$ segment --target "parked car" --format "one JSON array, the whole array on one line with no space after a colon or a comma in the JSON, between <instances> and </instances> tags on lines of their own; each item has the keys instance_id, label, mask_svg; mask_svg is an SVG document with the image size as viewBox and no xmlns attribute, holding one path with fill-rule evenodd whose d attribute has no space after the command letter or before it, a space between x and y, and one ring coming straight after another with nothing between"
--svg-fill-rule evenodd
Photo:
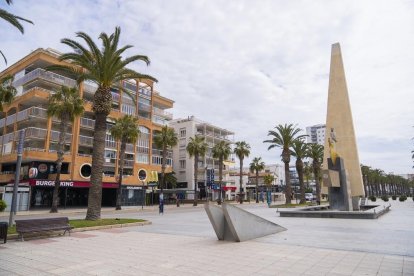
<instances>
[{"instance_id":1,"label":"parked car","mask_svg":"<svg viewBox=\"0 0 414 276\"><path fill-rule=\"evenodd\" d=\"M305 197L306 201L311 201L315 198L314 197L312 193L305 193Z\"/></svg>"}]
</instances>

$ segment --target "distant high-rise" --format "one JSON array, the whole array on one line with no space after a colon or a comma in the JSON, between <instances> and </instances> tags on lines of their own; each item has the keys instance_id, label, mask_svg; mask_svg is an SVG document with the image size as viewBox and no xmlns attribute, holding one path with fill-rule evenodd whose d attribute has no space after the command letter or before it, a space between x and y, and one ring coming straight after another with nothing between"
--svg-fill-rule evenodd
<instances>
[{"instance_id":1,"label":"distant high-rise","mask_svg":"<svg viewBox=\"0 0 414 276\"><path fill-rule=\"evenodd\" d=\"M316 143L322 145L324 145L325 139L325 133L326 125L324 124L317 124L319 125L315 125L307 127L306 126L307 141L307 143Z\"/></svg>"}]
</instances>

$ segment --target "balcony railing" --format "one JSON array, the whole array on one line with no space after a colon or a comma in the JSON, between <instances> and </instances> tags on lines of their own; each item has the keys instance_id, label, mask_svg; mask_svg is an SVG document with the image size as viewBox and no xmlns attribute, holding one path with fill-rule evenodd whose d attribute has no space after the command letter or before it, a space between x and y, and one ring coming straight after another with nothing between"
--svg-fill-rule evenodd
<instances>
[{"instance_id":1,"label":"balcony railing","mask_svg":"<svg viewBox=\"0 0 414 276\"><path fill-rule=\"evenodd\" d=\"M31 118L38 118L47 119L47 110L43 108L35 107L31 107L17 113L17 122L25 120Z\"/></svg>"},{"instance_id":2,"label":"balcony railing","mask_svg":"<svg viewBox=\"0 0 414 276\"><path fill-rule=\"evenodd\" d=\"M135 162L134 160L124 160L124 167L133 167Z\"/></svg>"},{"instance_id":3,"label":"balcony railing","mask_svg":"<svg viewBox=\"0 0 414 276\"><path fill-rule=\"evenodd\" d=\"M152 122L157 124L162 125L164 126L168 124L168 121L164 119L159 118L161 117L153 116L152 118Z\"/></svg>"},{"instance_id":4,"label":"balcony railing","mask_svg":"<svg viewBox=\"0 0 414 276\"><path fill-rule=\"evenodd\" d=\"M114 141L106 140L105 143L105 147L108 148L116 148L116 142Z\"/></svg>"},{"instance_id":5,"label":"balcony railing","mask_svg":"<svg viewBox=\"0 0 414 276\"><path fill-rule=\"evenodd\" d=\"M153 107L153 114L164 117L168 119L172 120L173 116L172 113L164 111L164 110L159 108Z\"/></svg>"},{"instance_id":6,"label":"balcony railing","mask_svg":"<svg viewBox=\"0 0 414 276\"><path fill-rule=\"evenodd\" d=\"M36 87L33 87L27 90L23 91L21 95L23 95L32 91L38 90L41 91L46 92L50 94L56 93L55 92L55 91L39 87L35 86Z\"/></svg>"},{"instance_id":7,"label":"balcony railing","mask_svg":"<svg viewBox=\"0 0 414 276\"><path fill-rule=\"evenodd\" d=\"M45 139L47 134L47 130L45 129L38 128L32 127L28 127L30 128L26 128L25 135L25 139ZM18 135L16 135L16 140L18 137Z\"/></svg>"},{"instance_id":8,"label":"balcony railing","mask_svg":"<svg viewBox=\"0 0 414 276\"><path fill-rule=\"evenodd\" d=\"M138 103L138 110L142 111L151 112L151 106L147 104L142 103Z\"/></svg>"},{"instance_id":9,"label":"balcony railing","mask_svg":"<svg viewBox=\"0 0 414 276\"><path fill-rule=\"evenodd\" d=\"M79 138L79 145L83 146L92 147L93 147L93 139L92 137L80 135Z\"/></svg>"},{"instance_id":10,"label":"balcony railing","mask_svg":"<svg viewBox=\"0 0 414 276\"><path fill-rule=\"evenodd\" d=\"M10 115L7 117L5 122L6 126L8 126L12 124L14 124L16 118L16 114L11 114L13 115Z\"/></svg>"},{"instance_id":11,"label":"balcony railing","mask_svg":"<svg viewBox=\"0 0 414 276\"><path fill-rule=\"evenodd\" d=\"M132 144L126 144L126 150L125 151L130 153L134 153L134 148L136 147Z\"/></svg>"},{"instance_id":12,"label":"balcony railing","mask_svg":"<svg viewBox=\"0 0 414 276\"><path fill-rule=\"evenodd\" d=\"M6 122L5 118L1 119L0 120L0 128L3 128L5 124L5 120Z\"/></svg>"},{"instance_id":13,"label":"balcony railing","mask_svg":"<svg viewBox=\"0 0 414 276\"><path fill-rule=\"evenodd\" d=\"M162 156L162 150L156 149L152 149L152 155L155 155ZM172 158L172 151L167 151L167 158Z\"/></svg>"},{"instance_id":14,"label":"balcony railing","mask_svg":"<svg viewBox=\"0 0 414 276\"><path fill-rule=\"evenodd\" d=\"M50 136L50 141L58 142L59 141L60 133L59 131L51 131ZM66 132L65 141L67 143L71 143L72 135L73 134L67 133Z\"/></svg>"},{"instance_id":15,"label":"balcony railing","mask_svg":"<svg viewBox=\"0 0 414 276\"><path fill-rule=\"evenodd\" d=\"M94 129L95 124L95 120L87 118L81 117L80 122L81 127L92 129Z\"/></svg>"},{"instance_id":16,"label":"balcony railing","mask_svg":"<svg viewBox=\"0 0 414 276\"><path fill-rule=\"evenodd\" d=\"M51 82L55 84L62 85L70 87L75 87L76 85L76 81L67 77L51 72L45 70L41 68L38 68L34 70L25 75L21 78L14 81L13 84L14 87L22 86L22 85L35 79L40 79L45 80Z\"/></svg>"},{"instance_id":17,"label":"balcony railing","mask_svg":"<svg viewBox=\"0 0 414 276\"><path fill-rule=\"evenodd\" d=\"M8 133L10 134L5 134L3 137L3 142L2 140L3 145L10 142L14 140L14 133Z\"/></svg>"}]
</instances>

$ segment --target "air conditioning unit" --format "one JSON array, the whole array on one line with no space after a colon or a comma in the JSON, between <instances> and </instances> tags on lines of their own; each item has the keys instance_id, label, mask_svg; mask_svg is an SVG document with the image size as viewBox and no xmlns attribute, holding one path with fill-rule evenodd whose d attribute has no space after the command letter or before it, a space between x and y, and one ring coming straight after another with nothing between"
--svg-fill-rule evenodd
<instances>
[{"instance_id":1,"label":"air conditioning unit","mask_svg":"<svg viewBox=\"0 0 414 276\"><path fill-rule=\"evenodd\" d=\"M105 162L108 163L110 163L110 158L105 158Z\"/></svg>"}]
</instances>

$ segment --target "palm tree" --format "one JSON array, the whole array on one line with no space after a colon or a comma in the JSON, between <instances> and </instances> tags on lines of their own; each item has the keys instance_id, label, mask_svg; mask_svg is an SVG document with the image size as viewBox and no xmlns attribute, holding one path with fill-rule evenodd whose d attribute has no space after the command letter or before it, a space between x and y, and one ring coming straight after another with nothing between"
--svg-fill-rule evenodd
<instances>
[{"instance_id":1,"label":"palm tree","mask_svg":"<svg viewBox=\"0 0 414 276\"><path fill-rule=\"evenodd\" d=\"M263 180L266 186L266 190L268 191L271 187L275 179L274 175L268 174L263 177ZM268 200L268 201L270 205L271 200Z\"/></svg>"},{"instance_id":2,"label":"palm tree","mask_svg":"<svg viewBox=\"0 0 414 276\"><path fill-rule=\"evenodd\" d=\"M312 165L315 181L316 186L317 202L319 202L320 204L321 199L321 195L320 176L321 166L323 161L323 157L324 147L321 145L313 143L309 143L308 157L312 159Z\"/></svg>"},{"instance_id":3,"label":"palm tree","mask_svg":"<svg viewBox=\"0 0 414 276\"><path fill-rule=\"evenodd\" d=\"M58 198L60 183L61 168L64 160L64 149L66 142L67 125L73 122L75 118L82 115L84 111L83 101L77 88L71 88L63 86L57 92L49 96L49 104L47 110L47 115L50 117L57 117L60 121L60 129L57 153L56 176L54 189L53 191L52 204L50 212L54 213L58 212L59 196Z\"/></svg>"},{"instance_id":4,"label":"palm tree","mask_svg":"<svg viewBox=\"0 0 414 276\"><path fill-rule=\"evenodd\" d=\"M164 126L154 137L154 142L157 147L158 148L162 150L162 157L161 176L160 189L162 194L165 184L165 173L167 161L167 155L168 151L178 143L178 138L176 133L175 133L173 128L169 128L168 126Z\"/></svg>"},{"instance_id":5,"label":"palm tree","mask_svg":"<svg viewBox=\"0 0 414 276\"><path fill-rule=\"evenodd\" d=\"M121 210L121 188L123 176L124 160L125 156L126 144L129 143L135 144L139 136L140 132L138 126L138 118L131 115L127 115L115 120L115 124L110 130L111 135L117 140L121 142L119 158L118 164L119 168L119 173L117 193L116 200L116 210Z\"/></svg>"},{"instance_id":6,"label":"palm tree","mask_svg":"<svg viewBox=\"0 0 414 276\"><path fill-rule=\"evenodd\" d=\"M197 189L198 181L197 183L198 177L198 169L199 157L203 158L205 156L207 149L208 145L205 141L205 138L200 136L195 136L195 138L191 137L190 136L189 142L186 148L187 152L189 153L190 157L194 157L194 199L193 206L197 206Z\"/></svg>"},{"instance_id":7,"label":"palm tree","mask_svg":"<svg viewBox=\"0 0 414 276\"><path fill-rule=\"evenodd\" d=\"M6 104L10 104L13 100L17 92L16 88L12 85L13 81L13 77L9 75L0 79L0 112L4 111L3 110L3 105Z\"/></svg>"},{"instance_id":8,"label":"palm tree","mask_svg":"<svg viewBox=\"0 0 414 276\"><path fill-rule=\"evenodd\" d=\"M23 18L10 13L3 9L0 9L0 18L6 21L11 24L19 30L22 34L24 33L24 29L22 25L19 21L24 21L33 24L33 22L29 20ZM2 56L6 64L7 64L7 60L1 50L0 53ZM12 4L12 0L5 0L8 5L10 5Z\"/></svg>"},{"instance_id":9,"label":"palm tree","mask_svg":"<svg viewBox=\"0 0 414 276\"><path fill-rule=\"evenodd\" d=\"M369 166L366 166L362 164L360 165L361 169L361 173L362 173L364 189L365 195L367 197L371 194L369 194L368 177L369 173L371 169Z\"/></svg>"},{"instance_id":10,"label":"palm tree","mask_svg":"<svg viewBox=\"0 0 414 276\"><path fill-rule=\"evenodd\" d=\"M240 177L239 181L240 187L240 194L239 196L240 200L240 204L244 203L243 202L242 184L243 174L243 162L244 158L249 156L250 152L250 145L244 141L239 141L235 143L235 145L234 152L239 159L240 161Z\"/></svg>"},{"instance_id":11,"label":"palm tree","mask_svg":"<svg viewBox=\"0 0 414 276\"><path fill-rule=\"evenodd\" d=\"M213 158L215 158L219 160L219 190L220 188L219 195L218 204L221 205L222 199L222 190L223 170L223 161L227 159L230 156L231 152L230 144L228 142L224 141L220 141L219 143L215 144L215 145L212 150Z\"/></svg>"},{"instance_id":12,"label":"palm tree","mask_svg":"<svg viewBox=\"0 0 414 276\"><path fill-rule=\"evenodd\" d=\"M292 156L296 157L296 168L298 175L300 187L300 202L301 204L306 202L305 195L304 174L304 167L303 158L306 158L308 153L308 144L306 144L302 139L298 139L293 142L291 149L291 152L290 152Z\"/></svg>"},{"instance_id":13,"label":"palm tree","mask_svg":"<svg viewBox=\"0 0 414 276\"><path fill-rule=\"evenodd\" d=\"M304 176L306 180L306 189L309 189L309 179L311 178L312 170L312 169L308 161L307 161L305 162L304 163Z\"/></svg>"},{"instance_id":14,"label":"palm tree","mask_svg":"<svg viewBox=\"0 0 414 276\"><path fill-rule=\"evenodd\" d=\"M291 187L289 171L290 155L290 148L292 145L294 140L303 138L307 135L297 135L302 130L291 124L287 125L287 124L283 125L279 124L279 125L275 127L277 131L270 130L267 135L274 137L270 140L265 140L264 143L271 143L267 150L274 148L282 148L282 160L284 163L285 174L286 188L285 192L286 200L286 204L291 204Z\"/></svg>"},{"instance_id":15,"label":"palm tree","mask_svg":"<svg viewBox=\"0 0 414 276\"><path fill-rule=\"evenodd\" d=\"M100 219L101 212L102 190L102 183L106 129L106 120L111 110L112 98L110 90L111 86L125 80L134 79L148 79L156 81L153 77L141 74L133 70L125 68L134 61L144 61L148 66L150 62L148 57L141 55L136 55L125 58L124 52L133 46L129 45L119 48L119 42L121 30L117 26L114 33L108 36L106 33L101 33L98 39L102 40L102 48L98 47L89 35L83 32L79 32L75 35L80 38L87 44L86 48L78 42L71 39L64 38L60 41L72 48L73 52L62 54L59 59L63 61L71 62L72 66L60 65L49 66L48 70L59 70L68 72L74 75L78 83L88 80L95 83L98 87L94 95L93 110L95 117L94 138L91 176L88 203L88 208L86 216L86 220L95 220Z\"/></svg>"},{"instance_id":16,"label":"palm tree","mask_svg":"<svg viewBox=\"0 0 414 276\"><path fill-rule=\"evenodd\" d=\"M250 164L250 172L254 173L255 171L256 177L256 203L259 203L258 193L258 189L259 173L260 171L264 170L265 166L265 163L261 161L261 157L255 157Z\"/></svg>"}]
</instances>

